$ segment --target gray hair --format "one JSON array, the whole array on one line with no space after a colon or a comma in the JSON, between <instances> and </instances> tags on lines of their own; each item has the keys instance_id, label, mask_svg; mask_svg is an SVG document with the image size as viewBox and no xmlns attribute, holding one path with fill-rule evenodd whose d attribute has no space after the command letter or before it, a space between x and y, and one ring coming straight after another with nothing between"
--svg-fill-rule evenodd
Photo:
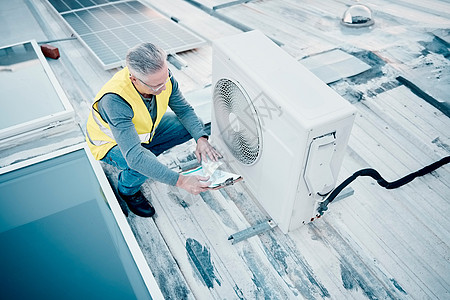
<instances>
[{"instance_id":1,"label":"gray hair","mask_svg":"<svg viewBox=\"0 0 450 300\"><path fill-rule=\"evenodd\" d=\"M160 70L164 66L167 56L166 52L161 48L151 43L141 43L128 50L126 57L126 64L131 74L141 78L151 74L153 74Z\"/></svg>"}]
</instances>

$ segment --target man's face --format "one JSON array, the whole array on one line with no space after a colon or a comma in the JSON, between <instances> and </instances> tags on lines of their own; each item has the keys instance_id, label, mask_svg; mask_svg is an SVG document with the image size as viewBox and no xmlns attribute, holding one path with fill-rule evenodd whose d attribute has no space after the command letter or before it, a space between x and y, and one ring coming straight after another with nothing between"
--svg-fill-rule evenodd
<instances>
[{"instance_id":1,"label":"man's face","mask_svg":"<svg viewBox=\"0 0 450 300\"><path fill-rule=\"evenodd\" d=\"M141 94L147 94L158 95L163 92L166 88L166 83L170 80L168 68L166 62L163 67L155 73L148 75L143 78L138 78L131 74L130 78L137 89Z\"/></svg>"}]
</instances>

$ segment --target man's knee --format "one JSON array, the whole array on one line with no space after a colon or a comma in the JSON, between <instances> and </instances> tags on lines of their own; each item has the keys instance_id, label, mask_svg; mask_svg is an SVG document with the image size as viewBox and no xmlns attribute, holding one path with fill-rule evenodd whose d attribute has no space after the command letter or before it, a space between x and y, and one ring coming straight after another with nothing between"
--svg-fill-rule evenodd
<instances>
[{"instance_id":1,"label":"man's knee","mask_svg":"<svg viewBox=\"0 0 450 300\"><path fill-rule=\"evenodd\" d=\"M164 116L162 122L163 122L169 125L168 127L172 130L170 131L181 131L186 130L185 128L178 117L172 112L167 112Z\"/></svg>"},{"instance_id":2,"label":"man's knee","mask_svg":"<svg viewBox=\"0 0 450 300\"><path fill-rule=\"evenodd\" d=\"M162 134L172 137L176 139L182 136L184 140L186 136L190 136L189 137L188 139L192 138L189 133L181 122L179 118L172 112L166 112L162 120L160 125L162 125L161 131L163 131Z\"/></svg>"},{"instance_id":3,"label":"man's knee","mask_svg":"<svg viewBox=\"0 0 450 300\"><path fill-rule=\"evenodd\" d=\"M125 169L129 168L127 163L120 150L118 146L117 145L108 151L108 152L102 160L102 161L111 165L121 170L125 170Z\"/></svg>"}]
</instances>

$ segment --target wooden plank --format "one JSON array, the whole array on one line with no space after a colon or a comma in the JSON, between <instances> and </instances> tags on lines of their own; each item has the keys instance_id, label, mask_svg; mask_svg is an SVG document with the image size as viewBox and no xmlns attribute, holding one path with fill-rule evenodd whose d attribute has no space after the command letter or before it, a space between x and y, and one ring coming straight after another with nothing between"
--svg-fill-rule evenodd
<instances>
[{"instance_id":1,"label":"wooden plank","mask_svg":"<svg viewBox=\"0 0 450 300\"><path fill-rule=\"evenodd\" d=\"M181 90L186 93L202 89L206 86L211 85L212 71L212 49L210 45L206 45L200 48L178 54L179 57L187 63L187 67L183 68L180 70L174 67L170 67L170 68L178 82Z\"/></svg>"},{"instance_id":2,"label":"wooden plank","mask_svg":"<svg viewBox=\"0 0 450 300\"><path fill-rule=\"evenodd\" d=\"M433 267L440 268L441 258L445 257L448 252L449 238L449 233L447 224L449 224L448 213L445 212L448 205L448 189L446 194L437 194L432 192L425 194L426 186L422 185L423 180L415 179L414 183L398 190L391 191L397 197L393 198L383 190L378 192L375 190L369 194L378 194L378 196L369 202L373 207L373 202L377 203L380 200L386 199L386 207L382 204L372 208L363 218L370 226L366 226L369 228L375 227L372 222L376 222L380 221L388 224L400 217L406 226L404 230L409 231L408 236L419 237L412 242L405 242L408 246L417 245L422 249L427 249L431 248L434 252L428 255L433 258L428 258ZM362 151L359 146L356 150L360 155L373 158L370 151ZM397 251L401 245L392 244L392 251ZM356 183L351 185L355 188L355 195L359 194ZM414 253L410 253L408 260L413 259ZM434 205L434 203L439 203L439 200L445 206ZM434 217L440 222L435 222L431 221ZM438 274L444 270L435 270ZM389 207L395 207L393 212ZM376 212L383 212L382 216ZM397 224L391 228L398 228ZM386 240L386 236L379 240ZM354 211L356 207L350 207ZM440 211L443 206L444 212ZM443 269L448 268L446 264ZM345 164L348 166L348 159ZM402 232L401 236L406 233ZM436 243L436 239L440 241Z\"/></svg>"},{"instance_id":3,"label":"wooden plank","mask_svg":"<svg viewBox=\"0 0 450 300\"><path fill-rule=\"evenodd\" d=\"M389 127L400 133L403 136L414 144L418 148L424 153L428 153L433 159L437 159L444 156L446 152L444 148L439 147L439 145L432 143L430 143L428 137L425 141L415 134L415 131L409 130L409 127L405 127L403 123L409 124L409 121L399 116L396 112L391 110L387 107L383 107L376 101L372 101L368 102L362 102L362 104L368 107L372 113L389 124Z\"/></svg>"},{"instance_id":4,"label":"wooden plank","mask_svg":"<svg viewBox=\"0 0 450 300\"><path fill-rule=\"evenodd\" d=\"M236 214L236 207L228 202L221 199L218 191L205 193L200 196L193 196L179 189L156 183L152 189L158 188L157 195L168 195L158 203L157 211L161 212L156 221L189 284L196 297L205 297L209 288L210 298L233 298L237 296L246 298L259 297L287 298L286 290L290 290L277 277L277 273L269 268L270 265L263 255L257 255L258 249L250 246L244 241L237 247L227 240L230 234L246 226ZM160 161L168 165L173 165L172 161L184 161L186 157L192 157L192 153L195 143L191 142L184 146L182 151L178 148L167 151ZM213 265L208 272L198 272L201 264L197 263L192 259L197 251L188 251L187 245L195 245L194 249L206 249L209 254L206 265ZM217 281L203 280L206 278L215 278ZM174 249L187 249L182 251ZM160 226L159 221L164 221ZM206 273L212 275L206 277Z\"/></svg>"},{"instance_id":5,"label":"wooden plank","mask_svg":"<svg viewBox=\"0 0 450 300\"><path fill-rule=\"evenodd\" d=\"M409 121L412 124L404 128L410 129L412 126L423 132L423 134L432 140L437 137L441 137L445 140L450 139L448 128L450 128L450 119L429 104L412 93L410 90L403 86L400 86L396 88L379 95L375 100L385 107L395 111Z\"/></svg>"},{"instance_id":6,"label":"wooden plank","mask_svg":"<svg viewBox=\"0 0 450 300\"><path fill-rule=\"evenodd\" d=\"M422 253L427 253L426 257L432 257L430 264L432 269L425 267L427 274L441 274L448 268L448 264L440 264L448 252L449 242L448 237L449 233L445 224L449 224L447 209L449 196L449 190L444 179L442 187L441 180L430 175L430 180L425 184L421 183L426 180L415 181L407 191L395 192L401 195L394 198L386 192L378 192L374 191L370 193L381 195L368 203L372 204L378 199L385 199L392 202L381 203L366 212L364 216L360 218L360 224L355 224L349 228L361 228L363 223L367 231L361 234L358 244L363 245L368 242L368 236L374 235L373 222L391 223L401 215L404 222L401 230L395 230L399 236L405 235L404 230L409 231L408 236L413 237L412 241L404 242L400 244L393 244L383 235L376 238L381 248L386 247L386 243L392 247L390 255L394 257L396 267L392 268L392 261L386 264L392 272L410 264L410 259L414 260L415 253L411 252L406 256L405 261L399 260L396 256L395 252L404 245L412 245ZM356 129L353 134L349 144L353 147L357 145L356 151L373 162L382 164L385 170L392 168L392 159L387 158L384 154L377 157L373 155L373 150L384 144L390 147L394 144L394 154L401 160L410 162L415 159L420 161L427 160L429 156L436 157L435 153L423 150L428 148L420 143L409 142L407 149L401 149L402 142L395 145L390 136L394 131L394 136L399 137L405 130L403 126L394 126L401 129L401 134L395 130L382 131L383 126L371 126L375 124L384 124L384 115L387 109L377 110L380 120L366 107L373 107L373 99L360 104L360 108L364 105L366 115L370 117L370 121L365 120L367 116L360 116L355 125ZM406 280L409 284L411 280L416 281L407 287L412 288L417 295L427 291L425 297L432 297L436 295L434 291L428 289L429 283L422 283L422 278L410 279L417 273L421 273L416 269L428 262L420 261L405 273L411 276ZM343 202L343 206L347 206L348 211L360 211L366 208L357 204L349 205L349 199ZM436 180L441 187L437 193L432 192L424 196L423 191L427 190L427 185L435 185ZM432 275L441 285L437 295L444 295L447 291L443 288L447 283L445 278L436 278ZM428 130L434 126L423 121L423 126ZM442 222L430 222L430 217L435 216ZM447 175L449 170L444 168L438 171ZM354 183L356 197L361 193ZM403 271L398 273L397 279L405 276ZM443 206L437 205L429 205L430 201L434 204L441 202ZM419 156L405 154L401 152L411 152ZM416 282L422 286L417 291ZM366 249L373 249L374 245L369 245ZM436 244L436 239L440 241L436 247L432 246ZM384 229L379 232L389 231L393 229ZM389 117L385 119L392 121L394 118ZM405 95L397 94L398 97L405 97ZM397 237L392 237L393 241L397 241ZM408 203L415 203L411 208ZM382 210L382 215L375 213ZM348 175L355 170L347 171ZM368 192L362 192L363 197ZM359 138L361 142L355 143ZM429 120L429 116L423 119ZM444 206L444 212L440 211ZM391 226L396 229L399 226ZM364 165L368 165L365 160Z\"/></svg>"},{"instance_id":7,"label":"wooden plank","mask_svg":"<svg viewBox=\"0 0 450 300\"><path fill-rule=\"evenodd\" d=\"M339 289L336 288L336 281L341 277L340 273L331 272L331 269L336 269L332 262L339 261L339 257L345 254L331 250L331 246L327 246L328 252L326 256L326 261L319 270L319 274L323 274L322 268L328 268L325 273L333 279L328 281L332 286L325 286L322 280L324 277L316 275L317 270L311 268L310 262L319 259L316 257L307 260L303 255L303 249L306 247L312 247L309 239L292 238L299 232L304 232L306 226L290 233L286 236L275 230L261 235L259 237L265 246L267 252L271 253L271 248L276 250L273 260L273 264L279 266L283 271L279 276L286 276L292 280L294 285L298 288L300 295L306 298L329 297L329 296L339 298ZM386 294L384 290L378 288L373 278L365 279L365 285L372 295L378 296ZM238 202L244 193L240 193L231 199ZM366 273L366 264L361 264L359 268L364 273ZM347 296L346 290L340 286L342 294ZM353 259L348 259L349 264L355 263ZM288 242L290 236L296 243ZM323 240L320 247L323 247Z\"/></svg>"},{"instance_id":8,"label":"wooden plank","mask_svg":"<svg viewBox=\"0 0 450 300\"><path fill-rule=\"evenodd\" d=\"M298 297L311 298L320 298L327 297L332 293L321 281L309 264L287 236L282 233L278 228L274 228L273 230L262 234L257 237L252 238L252 240L260 240L262 247L273 267L278 272L280 277L287 283ZM268 218L267 216L256 208L257 206L250 197L244 185L236 185L234 189L226 189L224 195L234 202L247 220L253 224L260 222Z\"/></svg>"},{"instance_id":9,"label":"wooden plank","mask_svg":"<svg viewBox=\"0 0 450 300\"><path fill-rule=\"evenodd\" d=\"M441 263L440 255L445 255L447 245L439 245L436 251L436 237L446 237L435 232L428 237L435 242L429 243L425 241L421 242L420 238L414 237L421 231L425 235L421 222L404 222L404 217L409 218L409 212L401 209L391 212L390 206L400 199L392 197L391 193L385 191L377 191L377 187L370 185L367 181L351 185L355 188L355 196L332 206L329 211L338 219L333 224L340 227L344 223L343 232L354 232L353 240L371 254L377 266L382 264L405 291L413 295L420 295L424 289L430 296L434 292L426 287L430 284L422 282L430 277L437 276L428 266L428 260L432 257L437 257L429 262L432 264ZM421 253L422 260L417 262L416 252ZM378 201L383 199L390 201L386 206ZM415 291L418 283L420 293ZM408 199L402 199L403 203ZM443 268L449 268L446 264Z\"/></svg>"},{"instance_id":10,"label":"wooden plank","mask_svg":"<svg viewBox=\"0 0 450 300\"><path fill-rule=\"evenodd\" d=\"M229 233L224 231L222 220L226 218L226 225L236 229L226 211L223 207L215 206L215 214L220 213L217 220L203 198L209 198L208 193L201 196L192 196L184 194L176 189L164 185L156 184L160 194L168 195L168 199L160 202L161 207L157 210L163 212L171 222L164 222L164 228L159 228L163 234L167 231L167 227L171 226L176 235L164 235L170 248L185 248L186 252L181 256L175 256L181 267L196 297L204 297L207 289L213 299L233 298L241 295L246 298L256 295L277 295L281 297L286 295L280 287L276 279L260 260L257 256L253 257L255 267L259 270L249 269L248 253L253 252L248 249L242 253L247 253L245 257L241 257L241 253L227 240ZM200 251L209 253L204 257L195 259ZM214 198L206 201L215 203ZM267 283L267 285L260 286L261 283ZM157 224L160 217L158 215Z\"/></svg>"},{"instance_id":11,"label":"wooden plank","mask_svg":"<svg viewBox=\"0 0 450 300\"><path fill-rule=\"evenodd\" d=\"M384 133L390 140L384 142L387 147L401 148L410 156L415 158L419 164L419 166L424 165L430 162L430 160L437 160L442 157L439 153L434 152L432 148L424 144L417 139L408 134L408 130L400 125L392 118L388 116L373 105L377 101L373 100L374 101L365 101L355 104L360 113L357 117L357 121L360 118L364 118L364 122L360 121L358 124L362 125L366 124L366 127L373 128L382 135Z\"/></svg>"},{"instance_id":12,"label":"wooden plank","mask_svg":"<svg viewBox=\"0 0 450 300\"><path fill-rule=\"evenodd\" d=\"M378 141L379 144L385 145L395 153L402 152L406 155L397 155L399 160L406 160L405 164L412 165L411 159L418 163L413 163L414 167L411 171L414 171L440 159L445 156L445 152L441 151L437 151L425 144L416 138L411 136L407 129L399 125L396 121L385 114L378 115L379 110L374 111L373 101L366 101L361 105L357 105L361 112L364 112L364 119L367 121L358 123L361 125L367 124L364 127L367 132L372 131L381 135L382 130L386 136L382 141ZM445 167L439 170L440 175L439 180L442 182L443 188L442 192L447 191L450 187L450 176ZM432 127L432 124L424 124L428 127ZM432 145L436 144L433 141Z\"/></svg>"},{"instance_id":13,"label":"wooden plank","mask_svg":"<svg viewBox=\"0 0 450 300\"><path fill-rule=\"evenodd\" d=\"M422 187L417 188L417 185L423 185L422 180L418 179L414 184L410 184L398 189L390 190L386 190L377 185L370 179L361 178L352 184L353 185L363 182L365 186L370 186L373 192L379 198L374 202L380 204L376 211L382 211L387 213L391 212L390 219L396 219L401 216L403 221L409 225L407 226L413 228L419 224L426 231L435 233L428 236L425 232L418 232L417 235L420 236L425 235L420 239L428 243L432 243L431 240L427 242L427 238L434 239L436 234L445 244L450 245L450 235L449 229L444 225L450 223L446 209L442 212L439 205L430 205L430 201L438 203L448 201L442 195L432 192L424 194ZM345 168L352 166L357 167L351 160L348 160ZM361 160L362 158L354 152L352 156L354 159ZM429 222L434 217L442 222ZM442 206L447 207L444 203Z\"/></svg>"},{"instance_id":14,"label":"wooden plank","mask_svg":"<svg viewBox=\"0 0 450 300\"><path fill-rule=\"evenodd\" d=\"M409 294L414 291L413 295L419 295L419 291L428 295L445 295L446 279L439 276L439 269L443 270L448 269L448 264L442 265L442 258L433 243L418 242L414 236L420 231L424 230L421 223L417 223L412 227L407 227L401 220L409 214L404 211L399 211L392 214L386 213L386 209L379 205L374 207L370 204L375 204L378 199L393 199L384 193L376 191L363 192L358 188L354 186L356 192L363 197L366 203L365 207L349 206L344 209L353 212L351 217L346 218L346 230L353 231L358 236L357 243L373 254L374 259L385 267L402 288ZM440 245L441 251L446 252L446 246ZM375 243L370 242L371 237L375 238ZM343 202L343 206L350 204ZM351 222L358 219L357 223ZM431 239L436 241L436 236ZM372 193L372 197L366 196ZM420 287L418 292L416 286ZM433 289L428 288L433 285Z\"/></svg>"},{"instance_id":15,"label":"wooden plank","mask_svg":"<svg viewBox=\"0 0 450 300\"><path fill-rule=\"evenodd\" d=\"M285 298L290 295L302 296L306 298L314 298L327 296L328 292L305 261L300 253L290 246L284 234L277 228L272 231L239 243L233 246L242 261L249 269L253 276L259 295L265 295L271 298ZM237 185L217 191L211 192L209 196L203 195L202 198L210 210L205 209L204 213L213 213L216 217L217 227L221 225L222 229L218 229L210 224L203 229L205 233L211 231L208 245L218 245L222 243L234 232L247 228L251 225L267 219L266 215L260 211L244 189L245 184L235 184ZM198 207L199 200L195 200L195 212L189 217L177 218L181 219L198 219L199 226L210 218L206 215L202 217L198 216L199 212ZM221 241L214 241L222 230L226 233ZM225 255L231 251L224 245L225 253L219 252ZM176 211L175 207L171 207L170 212ZM190 203L194 200L184 201ZM231 245L230 241L225 242Z\"/></svg>"},{"instance_id":16,"label":"wooden plank","mask_svg":"<svg viewBox=\"0 0 450 300\"><path fill-rule=\"evenodd\" d=\"M167 247L164 239L159 233L159 231L153 219L147 219L136 216L130 212L128 219L130 225L143 252L149 266L151 267L153 274L158 275L157 281L160 289L163 294L165 299L195 299L193 294L180 271L177 263L172 254Z\"/></svg>"},{"instance_id":17,"label":"wooden plank","mask_svg":"<svg viewBox=\"0 0 450 300\"><path fill-rule=\"evenodd\" d=\"M178 266L178 264L167 246L164 238L161 234L155 222L154 218L142 218L135 215L129 211L125 203L116 196L123 210L127 211L128 216L127 220L133 232L163 295L167 299L195 299ZM102 163L103 170L116 194L117 191L117 181L119 170L107 164ZM143 187L142 191L147 198L156 207L155 195L147 188ZM148 182L144 184L146 186L151 183Z\"/></svg>"},{"instance_id":18,"label":"wooden plank","mask_svg":"<svg viewBox=\"0 0 450 300\"><path fill-rule=\"evenodd\" d=\"M289 18L289 16L292 11L285 3L276 1L258 3L250 3L236 7L223 8L220 12L229 17L239 20L249 27L260 30L270 37L283 43L283 49L290 53L293 57L298 59L311 54L323 52L336 48L336 44L331 43L315 33L304 29L306 22L301 22L308 17L305 13L305 18L300 18L296 22L292 23L286 22ZM269 7L274 4L277 7Z\"/></svg>"},{"instance_id":19,"label":"wooden plank","mask_svg":"<svg viewBox=\"0 0 450 300\"><path fill-rule=\"evenodd\" d=\"M397 175L399 177L392 177L386 180L395 180L440 159L442 157L430 150L424 152L418 141L412 141L396 130L392 123L388 123L381 119L382 117L378 117L365 105L357 105L361 112L364 112L364 116L360 115L357 118L358 122L355 128L361 127L361 130L368 133L369 137L375 139L377 144L393 153L396 161L402 161L403 165L410 166L408 169ZM446 209L447 201L450 197L450 166L444 166L429 174L420 178L420 180L415 180L410 184L418 193L425 194L429 196L436 195L440 196L435 200L434 204L438 207L444 208L435 213L446 219L448 210ZM372 165L372 167L381 171L378 166ZM381 163L385 168L389 168L388 165ZM383 161L386 161L386 157L381 155ZM365 149L370 150L366 148L366 143L363 141ZM388 159L389 165L391 161Z\"/></svg>"},{"instance_id":20,"label":"wooden plank","mask_svg":"<svg viewBox=\"0 0 450 300\"><path fill-rule=\"evenodd\" d=\"M435 0L425 3L419 0L409 1L399 0L395 1L375 0L371 4L378 10L397 18L401 23L406 24L410 22L415 22L419 21L426 25L448 26L450 13L450 4L446 1Z\"/></svg>"},{"instance_id":21,"label":"wooden plank","mask_svg":"<svg viewBox=\"0 0 450 300\"><path fill-rule=\"evenodd\" d=\"M365 138L352 138L350 141L349 146L366 160L372 168L376 169L387 181L394 181L417 169L409 170L398 159L405 157L406 155L398 150L393 152L395 156L381 147L375 146L380 144L373 140L372 141L369 133ZM430 202L425 198L435 196L436 200L436 205L439 207L443 207L444 211L434 211L433 206L431 214L432 215L436 214L445 219L447 218L446 212L447 200L446 195L448 195L449 191L446 186L441 184L438 178L428 175L436 183L428 183L436 187L436 191L432 189L426 188L428 185L422 185L424 178L417 178L409 184L409 185L418 190L414 196L423 195L425 203ZM354 126L354 133L356 134L363 135L363 130L359 130L358 126ZM440 172L447 173L448 171L444 169L435 171L436 172ZM404 172L399 172L398 169L404 169ZM410 157L410 161L414 160L414 157Z\"/></svg>"}]
</instances>

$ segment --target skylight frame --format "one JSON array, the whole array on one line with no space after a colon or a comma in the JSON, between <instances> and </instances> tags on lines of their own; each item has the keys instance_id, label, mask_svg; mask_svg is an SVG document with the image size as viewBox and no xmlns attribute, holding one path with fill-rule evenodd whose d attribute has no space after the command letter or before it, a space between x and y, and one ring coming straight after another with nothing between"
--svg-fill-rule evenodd
<instances>
[{"instance_id":1,"label":"skylight frame","mask_svg":"<svg viewBox=\"0 0 450 300\"><path fill-rule=\"evenodd\" d=\"M48 115L36 118L25 122L0 129L0 145L6 144L12 140L16 140L28 135L33 135L37 132L57 126L62 123L73 122L74 120L75 112L63 89L41 51L40 48L35 40L29 40L27 41L21 42L1 47L0 50L22 45L24 46L29 43L32 47L47 77L55 91L64 109L60 112L52 113Z\"/></svg>"},{"instance_id":2,"label":"skylight frame","mask_svg":"<svg viewBox=\"0 0 450 300\"><path fill-rule=\"evenodd\" d=\"M149 293L153 299L164 299L161 291L152 273L148 264L120 206L105 174L99 162L93 158L86 143L82 143L70 146L66 148L54 151L50 153L41 156L28 159L2 168L0 168L0 176L8 173L59 157L77 151L84 151L84 153L87 157L90 165L96 177L107 204L111 211L118 227L123 236L127 246Z\"/></svg>"}]
</instances>

